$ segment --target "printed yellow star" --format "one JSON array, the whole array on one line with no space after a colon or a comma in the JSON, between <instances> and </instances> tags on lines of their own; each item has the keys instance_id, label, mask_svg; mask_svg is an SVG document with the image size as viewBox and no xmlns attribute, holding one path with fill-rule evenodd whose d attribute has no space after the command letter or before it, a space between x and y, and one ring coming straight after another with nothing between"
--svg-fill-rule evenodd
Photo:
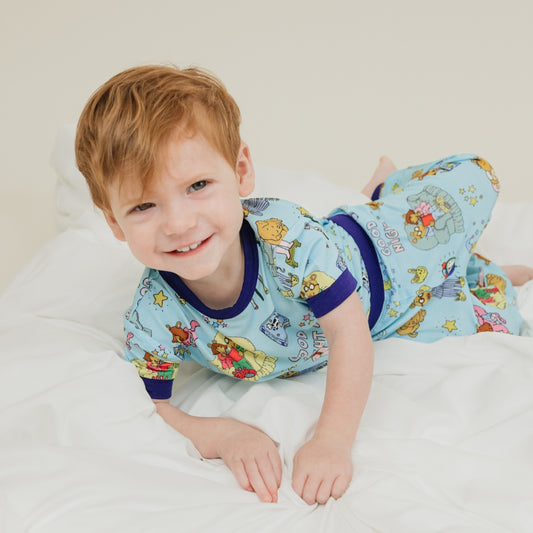
<instances>
[{"instance_id":1,"label":"printed yellow star","mask_svg":"<svg viewBox=\"0 0 533 533\"><path fill-rule=\"evenodd\" d=\"M383 286L384 284L384 290L389 290L393 287L392 286L391 280L386 280L388 281L384 281Z\"/></svg>"},{"instance_id":2,"label":"printed yellow star","mask_svg":"<svg viewBox=\"0 0 533 533\"><path fill-rule=\"evenodd\" d=\"M470 202L471 205L474 206L476 205L478 201L476 197L471 197Z\"/></svg>"},{"instance_id":3,"label":"printed yellow star","mask_svg":"<svg viewBox=\"0 0 533 533\"><path fill-rule=\"evenodd\" d=\"M472 184L469 188L469 192L475 192L476 189L475 188Z\"/></svg>"},{"instance_id":4,"label":"printed yellow star","mask_svg":"<svg viewBox=\"0 0 533 533\"><path fill-rule=\"evenodd\" d=\"M164 295L162 290L160 290L159 293L155 294L154 297L154 305L159 305L161 308L162 306L164 301L168 299L169 298Z\"/></svg>"},{"instance_id":5,"label":"printed yellow star","mask_svg":"<svg viewBox=\"0 0 533 533\"><path fill-rule=\"evenodd\" d=\"M451 321L447 320L445 324L442 327L446 329L450 332L451 332L458 329L455 324L456 321L455 320Z\"/></svg>"},{"instance_id":6,"label":"printed yellow star","mask_svg":"<svg viewBox=\"0 0 533 533\"><path fill-rule=\"evenodd\" d=\"M398 313L393 309L392 309L387 313L392 317L396 317Z\"/></svg>"},{"instance_id":7,"label":"printed yellow star","mask_svg":"<svg viewBox=\"0 0 533 533\"><path fill-rule=\"evenodd\" d=\"M461 188L459 191L462 196L465 192L466 192L464 188Z\"/></svg>"}]
</instances>

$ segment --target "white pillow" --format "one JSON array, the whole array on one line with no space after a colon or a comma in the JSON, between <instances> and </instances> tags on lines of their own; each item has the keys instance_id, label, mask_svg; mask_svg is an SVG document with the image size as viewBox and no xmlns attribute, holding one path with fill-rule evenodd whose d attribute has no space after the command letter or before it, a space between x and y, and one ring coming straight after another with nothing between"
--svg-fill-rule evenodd
<instances>
[{"instance_id":1,"label":"white pillow","mask_svg":"<svg viewBox=\"0 0 533 533\"><path fill-rule=\"evenodd\" d=\"M69 227L87 211L92 211L97 215L91 200L89 190L83 175L79 171L76 164L74 148L76 125L65 124L58 131L54 148L51 158L51 163L56 172L58 177L55 194L56 214L56 225L61 232Z\"/></svg>"}]
</instances>

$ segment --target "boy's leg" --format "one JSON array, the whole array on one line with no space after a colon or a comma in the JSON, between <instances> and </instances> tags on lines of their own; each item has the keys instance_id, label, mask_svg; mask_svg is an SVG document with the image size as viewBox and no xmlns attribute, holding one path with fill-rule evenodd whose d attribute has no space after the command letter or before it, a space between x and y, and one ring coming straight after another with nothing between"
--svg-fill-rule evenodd
<instances>
[{"instance_id":1,"label":"boy's leg","mask_svg":"<svg viewBox=\"0 0 533 533\"><path fill-rule=\"evenodd\" d=\"M372 189L372 200L377 200L389 195L402 193L406 190L418 189L428 184L439 185L441 181L445 180L442 186L446 189L451 185L445 182L453 181L453 177L464 175L461 171L457 174L456 169L465 163L470 163L477 170L478 178L482 175L483 179L478 183L486 182L491 193L495 193L494 200L499 192L499 182L493 171L492 166L484 160L473 154L458 154L420 165L411 166L404 169L394 170L394 165L390 159L382 158L370 182L364 187L363 192ZM384 174L388 174L380 187L378 181ZM471 168L468 173L472 172Z\"/></svg>"},{"instance_id":2,"label":"boy's leg","mask_svg":"<svg viewBox=\"0 0 533 533\"><path fill-rule=\"evenodd\" d=\"M389 331L388 336L408 338L425 343L432 342L448 336L462 336L485 332L495 332L518 335L523 321L517 306L516 292L503 270L494 263L484 257L473 253L469 259L465 276L452 268L442 273L448 276L435 286L432 282L429 286L419 288L417 297L413 301L410 319L403 318L393 331Z\"/></svg>"},{"instance_id":3,"label":"boy's leg","mask_svg":"<svg viewBox=\"0 0 533 533\"><path fill-rule=\"evenodd\" d=\"M494 331L519 335L522 320L517 305L516 293L512 283L502 268L479 254L472 254L467 268L467 282L476 319L477 332Z\"/></svg>"},{"instance_id":4,"label":"boy's leg","mask_svg":"<svg viewBox=\"0 0 533 533\"><path fill-rule=\"evenodd\" d=\"M386 336L392 334L405 335L427 343L446 335L467 335L476 332L477 320L473 310L473 300L466 277L471 253L489 219L497 194L487 170L477 161L483 161L473 155L458 155L432 163L394 172L386 179L379 198L370 212L376 219L375 229L383 227L385 236L396 237L401 242L389 248L387 267L392 276L389 302L402 304L388 310L392 319L385 315L381 325Z\"/></svg>"}]
</instances>

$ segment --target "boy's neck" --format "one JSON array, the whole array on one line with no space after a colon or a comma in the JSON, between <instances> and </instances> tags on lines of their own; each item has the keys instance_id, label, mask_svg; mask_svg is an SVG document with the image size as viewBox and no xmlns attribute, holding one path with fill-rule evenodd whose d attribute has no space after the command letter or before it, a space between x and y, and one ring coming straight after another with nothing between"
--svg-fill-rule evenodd
<instances>
[{"instance_id":1,"label":"boy's neck","mask_svg":"<svg viewBox=\"0 0 533 533\"><path fill-rule=\"evenodd\" d=\"M242 291L245 273L245 261L244 254L241 252L241 260L233 262L231 270L226 273L223 281L210 279L206 280L189 281L182 279L182 281L206 307L216 310L224 309L232 307L236 304Z\"/></svg>"}]
</instances>

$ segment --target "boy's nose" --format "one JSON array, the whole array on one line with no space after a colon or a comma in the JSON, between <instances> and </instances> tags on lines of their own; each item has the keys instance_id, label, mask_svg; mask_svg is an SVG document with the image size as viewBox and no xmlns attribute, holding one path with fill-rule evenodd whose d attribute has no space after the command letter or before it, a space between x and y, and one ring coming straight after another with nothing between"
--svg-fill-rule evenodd
<instances>
[{"instance_id":1,"label":"boy's nose","mask_svg":"<svg viewBox=\"0 0 533 533\"><path fill-rule=\"evenodd\" d=\"M165 215L161 225L163 233L168 236L182 234L195 226L197 218L193 211L184 209L183 207L177 207L168 210Z\"/></svg>"}]
</instances>

